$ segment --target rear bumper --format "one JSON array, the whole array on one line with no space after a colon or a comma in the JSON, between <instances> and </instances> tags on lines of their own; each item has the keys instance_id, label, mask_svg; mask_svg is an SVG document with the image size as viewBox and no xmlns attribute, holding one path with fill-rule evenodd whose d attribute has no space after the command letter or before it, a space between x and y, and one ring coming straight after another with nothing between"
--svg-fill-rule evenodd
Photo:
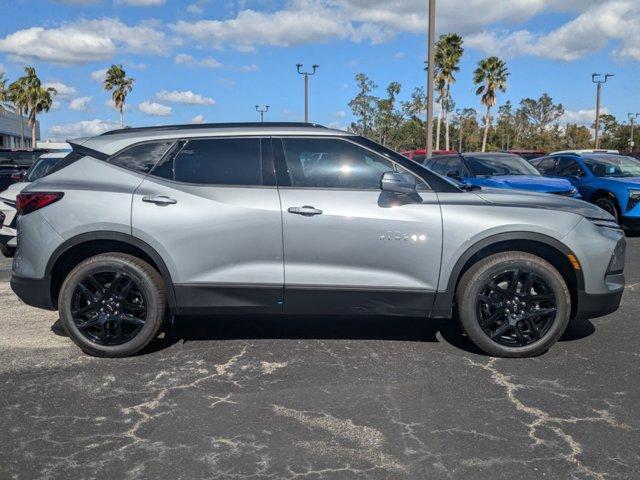
<instances>
[{"instance_id":1,"label":"rear bumper","mask_svg":"<svg viewBox=\"0 0 640 480\"><path fill-rule=\"evenodd\" d=\"M11 287L15 294L27 305L38 308L48 310L55 310L51 296L51 279L48 277L38 279L23 277L13 274L11 278Z\"/></svg>"}]
</instances>

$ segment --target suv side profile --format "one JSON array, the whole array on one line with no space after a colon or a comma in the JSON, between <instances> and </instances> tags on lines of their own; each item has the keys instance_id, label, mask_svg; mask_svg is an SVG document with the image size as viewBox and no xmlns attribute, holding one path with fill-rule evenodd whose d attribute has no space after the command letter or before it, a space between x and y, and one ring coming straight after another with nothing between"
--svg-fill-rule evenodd
<instances>
[{"instance_id":1,"label":"suv side profile","mask_svg":"<svg viewBox=\"0 0 640 480\"><path fill-rule=\"evenodd\" d=\"M473 343L491 355L511 357L535 356L549 349L561 336L571 318L600 316L618 309L624 288L625 237L611 216L597 207L569 198L531 193L461 189L453 182L365 138L312 124L226 124L128 129L70 142L75 150L46 177L35 182L18 196L18 249L13 263L12 288L24 302L39 308L57 309L70 338L87 354L118 358L139 352L155 338L168 315L234 313L404 315L426 318L457 318Z\"/></svg>"}]
</instances>

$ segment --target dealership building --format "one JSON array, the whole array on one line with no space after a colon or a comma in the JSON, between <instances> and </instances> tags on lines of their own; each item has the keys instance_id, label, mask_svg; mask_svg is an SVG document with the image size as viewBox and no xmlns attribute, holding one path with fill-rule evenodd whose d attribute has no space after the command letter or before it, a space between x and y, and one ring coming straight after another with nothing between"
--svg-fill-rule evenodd
<instances>
[{"instance_id":1,"label":"dealership building","mask_svg":"<svg viewBox=\"0 0 640 480\"><path fill-rule=\"evenodd\" d=\"M0 105L0 148L20 148L21 128L21 116L13 111ZM31 129L27 122L27 118L23 116L22 120L24 128L25 147L29 148L31 145ZM40 125L37 121L36 130L36 139L40 139Z\"/></svg>"}]
</instances>

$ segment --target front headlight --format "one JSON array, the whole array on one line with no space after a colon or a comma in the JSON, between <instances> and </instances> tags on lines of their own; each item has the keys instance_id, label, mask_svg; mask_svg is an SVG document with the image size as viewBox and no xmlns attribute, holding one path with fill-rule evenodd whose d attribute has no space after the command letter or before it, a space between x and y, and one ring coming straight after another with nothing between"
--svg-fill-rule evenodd
<instances>
[{"instance_id":1,"label":"front headlight","mask_svg":"<svg viewBox=\"0 0 640 480\"><path fill-rule=\"evenodd\" d=\"M629 197L627 205L627 211L629 211L636 207L640 201L640 190L634 190L630 189L629 192Z\"/></svg>"}]
</instances>

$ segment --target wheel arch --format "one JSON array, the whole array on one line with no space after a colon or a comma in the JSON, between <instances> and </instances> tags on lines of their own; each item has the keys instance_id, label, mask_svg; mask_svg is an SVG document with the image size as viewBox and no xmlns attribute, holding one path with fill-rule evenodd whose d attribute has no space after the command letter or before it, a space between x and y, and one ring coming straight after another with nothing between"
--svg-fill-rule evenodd
<instances>
[{"instance_id":1,"label":"wheel arch","mask_svg":"<svg viewBox=\"0 0 640 480\"><path fill-rule=\"evenodd\" d=\"M589 202L593 203L600 198L606 197L610 198L615 202L619 209L620 208L620 204L615 194L609 190L601 188L594 190L594 191L589 198Z\"/></svg>"},{"instance_id":2,"label":"wheel arch","mask_svg":"<svg viewBox=\"0 0 640 480\"><path fill-rule=\"evenodd\" d=\"M571 294L572 306L572 318L578 311L579 292L584 291L584 278L582 270L577 270L573 267L568 255L576 256L568 247L557 240L544 234L529 232L510 232L494 235L479 241L470 247L460 256L451 272L447 285L446 291L437 293L432 316L440 318L451 316L456 291L460 280L466 271L473 265L482 259L494 254L509 251L518 251L537 255L552 264L559 272L567 283Z\"/></svg>"},{"instance_id":3,"label":"wheel arch","mask_svg":"<svg viewBox=\"0 0 640 480\"><path fill-rule=\"evenodd\" d=\"M79 262L96 255L109 252L126 253L133 255L147 262L160 273L165 285L169 307L172 312L176 312L176 301L172 278L168 269L161 257L150 245L134 236L114 231L106 231L102 232L92 232L79 235L68 239L53 252L46 266L46 275L51 279L50 292L52 304L57 307L57 301L61 285L68 274Z\"/></svg>"}]
</instances>

